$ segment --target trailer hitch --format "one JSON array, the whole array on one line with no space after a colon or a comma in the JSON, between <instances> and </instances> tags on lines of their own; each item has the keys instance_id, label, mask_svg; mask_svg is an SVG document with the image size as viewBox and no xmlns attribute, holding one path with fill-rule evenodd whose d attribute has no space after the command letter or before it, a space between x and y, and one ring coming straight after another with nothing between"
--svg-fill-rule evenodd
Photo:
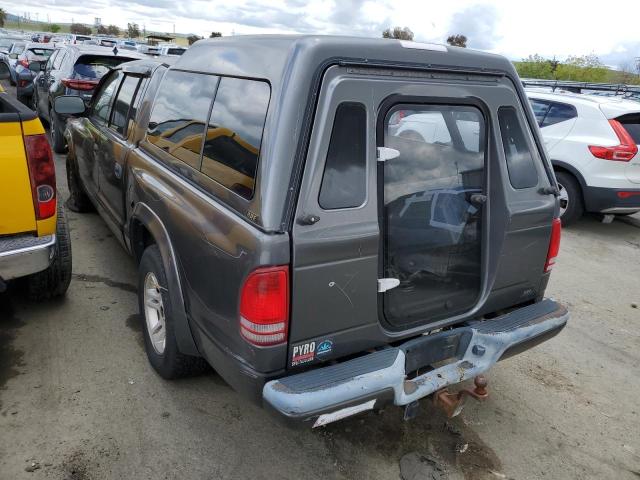
<instances>
[{"instance_id":1,"label":"trailer hitch","mask_svg":"<svg viewBox=\"0 0 640 480\"><path fill-rule=\"evenodd\" d=\"M475 389L463 389L455 393L449 392L447 388L441 390L434 393L433 402L435 406L441 408L449 418L455 417L461 412L468 397L474 398L479 401L485 400L489 395L487 389L488 382L484 375L478 375L474 380Z\"/></svg>"}]
</instances>

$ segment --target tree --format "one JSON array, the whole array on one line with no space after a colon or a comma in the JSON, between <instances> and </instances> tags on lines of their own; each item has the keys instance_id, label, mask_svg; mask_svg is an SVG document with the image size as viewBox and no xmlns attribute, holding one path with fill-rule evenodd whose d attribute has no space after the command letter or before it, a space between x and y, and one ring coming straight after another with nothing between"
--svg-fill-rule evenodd
<instances>
[{"instance_id":1,"label":"tree","mask_svg":"<svg viewBox=\"0 0 640 480\"><path fill-rule=\"evenodd\" d=\"M382 36L384 38L406 40L412 41L414 39L414 35L412 31L407 27L402 28L397 26L392 29L390 27L383 31Z\"/></svg>"},{"instance_id":2,"label":"tree","mask_svg":"<svg viewBox=\"0 0 640 480\"><path fill-rule=\"evenodd\" d=\"M70 33L75 34L86 35L90 35L93 33L92 32L91 28L85 25L77 23L72 23L70 26Z\"/></svg>"},{"instance_id":3,"label":"tree","mask_svg":"<svg viewBox=\"0 0 640 480\"><path fill-rule=\"evenodd\" d=\"M138 24L134 23L128 23L127 26L127 36L130 38L138 38L140 35L140 30Z\"/></svg>"},{"instance_id":4,"label":"tree","mask_svg":"<svg viewBox=\"0 0 640 480\"><path fill-rule=\"evenodd\" d=\"M468 40L466 36L461 34L457 34L453 35L450 35L447 39L446 41L449 45L459 47L466 48L467 46L467 40Z\"/></svg>"},{"instance_id":5,"label":"tree","mask_svg":"<svg viewBox=\"0 0 640 480\"><path fill-rule=\"evenodd\" d=\"M113 36L119 36L120 34L120 30L117 26L112 24L107 27L107 34Z\"/></svg>"},{"instance_id":6,"label":"tree","mask_svg":"<svg viewBox=\"0 0 640 480\"><path fill-rule=\"evenodd\" d=\"M515 62L516 69L520 77L542 79L553 79L555 70L553 62L544 58L537 54L533 54L519 62ZM554 61L557 67L558 62Z\"/></svg>"},{"instance_id":7,"label":"tree","mask_svg":"<svg viewBox=\"0 0 640 480\"><path fill-rule=\"evenodd\" d=\"M5 11L1 8L0 9L0 27L4 27L7 15Z\"/></svg>"},{"instance_id":8,"label":"tree","mask_svg":"<svg viewBox=\"0 0 640 480\"><path fill-rule=\"evenodd\" d=\"M210 37L208 38L215 38L222 37L222 33L220 32L212 31Z\"/></svg>"},{"instance_id":9,"label":"tree","mask_svg":"<svg viewBox=\"0 0 640 480\"><path fill-rule=\"evenodd\" d=\"M51 33L56 33L60 31L61 27L59 25L55 24L51 24L49 27L49 31L53 32Z\"/></svg>"},{"instance_id":10,"label":"tree","mask_svg":"<svg viewBox=\"0 0 640 480\"><path fill-rule=\"evenodd\" d=\"M569 56L565 62L559 64L556 71L556 78L564 80L571 80L589 82L603 82L607 77L608 73L607 69L595 54L581 56Z\"/></svg>"},{"instance_id":11,"label":"tree","mask_svg":"<svg viewBox=\"0 0 640 480\"><path fill-rule=\"evenodd\" d=\"M105 35L109 32L108 31L106 27L102 25L98 25L96 32L96 33L101 35Z\"/></svg>"},{"instance_id":12,"label":"tree","mask_svg":"<svg viewBox=\"0 0 640 480\"><path fill-rule=\"evenodd\" d=\"M202 37L195 35L189 35L187 38L189 46L190 45L191 45L202 38Z\"/></svg>"}]
</instances>

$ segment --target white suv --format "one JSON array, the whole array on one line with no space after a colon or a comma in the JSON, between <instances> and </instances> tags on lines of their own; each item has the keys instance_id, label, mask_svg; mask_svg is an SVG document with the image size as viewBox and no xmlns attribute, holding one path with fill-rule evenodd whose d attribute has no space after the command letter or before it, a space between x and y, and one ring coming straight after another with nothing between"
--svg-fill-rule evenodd
<instances>
[{"instance_id":1,"label":"white suv","mask_svg":"<svg viewBox=\"0 0 640 480\"><path fill-rule=\"evenodd\" d=\"M560 190L561 219L564 225L576 221L585 212L626 215L640 211L640 155L637 150L640 139L640 103L619 98L566 93L547 93L531 90L526 90L541 131L549 157L553 164Z\"/></svg>"}]
</instances>

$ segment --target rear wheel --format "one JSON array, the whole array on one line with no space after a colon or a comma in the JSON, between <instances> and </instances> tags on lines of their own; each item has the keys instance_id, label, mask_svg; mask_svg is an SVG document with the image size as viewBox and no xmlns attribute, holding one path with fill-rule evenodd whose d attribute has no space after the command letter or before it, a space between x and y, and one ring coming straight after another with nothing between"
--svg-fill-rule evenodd
<instances>
[{"instance_id":1,"label":"rear wheel","mask_svg":"<svg viewBox=\"0 0 640 480\"><path fill-rule=\"evenodd\" d=\"M50 128L50 138L51 146L54 152L60 154L65 152L66 146L64 137L61 128L58 124L59 120L53 110L50 110L49 114L50 122L49 120Z\"/></svg>"},{"instance_id":2,"label":"rear wheel","mask_svg":"<svg viewBox=\"0 0 640 480\"><path fill-rule=\"evenodd\" d=\"M67 183L70 194L67 204L69 209L75 212L82 213L93 211L93 205L83 189L80 179L78 176L75 163L69 155L67 155L66 163Z\"/></svg>"},{"instance_id":3,"label":"rear wheel","mask_svg":"<svg viewBox=\"0 0 640 480\"><path fill-rule=\"evenodd\" d=\"M139 265L138 292L140 313L144 321L143 326L145 348L149 361L158 374L165 379L173 379L193 375L204 371L207 367L206 362L201 358L185 355L179 351L175 334L175 324L172 315L171 301L168 289L168 284L159 248L155 245L151 245L144 251Z\"/></svg>"},{"instance_id":4,"label":"rear wheel","mask_svg":"<svg viewBox=\"0 0 640 480\"><path fill-rule=\"evenodd\" d=\"M559 199L560 207L560 216L563 226L567 226L579 220L584 215L584 207L581 188L575 178L570 174L563 172L556 172L556 177L560 193Z\"/></svg>"},{"instance_id":5,"label":"rear wheel","mask_svg":"<svg viewBox=\"0 0 640 480\"><path fill-rule=\"evenodd\" d=\"M58 205L56 231L56 250L54 260L46 270L32 275L27 278L27 290L29 298L37 301L50 299L61 296L65 294L69 286L72 274L72 263L71 240L67 221L63 206L59 202Z\"/></svg>"}]
</instances>

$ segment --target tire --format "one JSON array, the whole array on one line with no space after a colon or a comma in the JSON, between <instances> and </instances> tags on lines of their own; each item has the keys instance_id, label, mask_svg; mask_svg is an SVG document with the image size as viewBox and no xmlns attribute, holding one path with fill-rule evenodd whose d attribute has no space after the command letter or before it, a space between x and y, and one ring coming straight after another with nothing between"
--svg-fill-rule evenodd
<instances>
[{"instance_id":1,"label":"tire","mask_svg":"<svg viewBox=\"0 0 640 480\"><path fill-rule=\"evenodd\" d=\"M150 245L144 252L141 259L138 272L138 293L140 314L143 321L143 331L145 348L148 359L154 369L162 378L173 379L191 376L203 372L207 367L207 363L201 358L182 354L178 348L175 333L175 324L172 316L171 299L167 287L167 280L159 248L155 245ZM161 324L152 337L150 331L159 323ZM145 301L151 302L154 306L147 308ZM164 344L160 341L164 330ZM155 316L161 310L161 315Z\"/></svg>"},{"instance_id":2,"label":"tire","mask_svg":"<svg viewBox=\"0 0 640 480\"><path fill-rule=\"evenodd\" d=\"M561 193L560 199L561 205L561 215L560 217L563 227L569 226L579 220L584 215L584 203L581 189L576 179L571 174L564 172L556 172L556 177Z\"/></svg>"},{"instance_id":3,"label":"tire","mask_svg":"<svg viewBox=\"0 0 640 480\"><path fill-rule=\"evenodd\" d=\"M50 128L50 138L51 146L54 152L60 154L64 153L66 150L66 145L63 133L58 125L59 121L56 117L56 115L51 109L49 113L50 122L49 120Z\"/></svg>"},{"instance_id":4,"label":"tire","mask_svg":"<svg viewBox=\"0 0 640 480\"><path fill-rule=\"evenodd\" d=\"M58 205L56 231L56 248L55 257L53 261L47 269L32 275L27 278L27 292L28 296L31 300L40 301L62 296L65 294L69 286L72 274L72 262L71 239L68 224L63 206L59 201Z\"/></svg>"},{"instance_id":5,"label":"tire","mask_svg":"<svg viewBox=\"0 0 640 480\"><path fill-rule=\"evenodd\" d=\"M70 194L67 203L68 208L73 211L79 213L85 213L93 211L94 209L92 202L85 192L77 173L75 163L69 155L67 155L66 164L66 169L68 188Z\"/></svg>"}]
</instances>

